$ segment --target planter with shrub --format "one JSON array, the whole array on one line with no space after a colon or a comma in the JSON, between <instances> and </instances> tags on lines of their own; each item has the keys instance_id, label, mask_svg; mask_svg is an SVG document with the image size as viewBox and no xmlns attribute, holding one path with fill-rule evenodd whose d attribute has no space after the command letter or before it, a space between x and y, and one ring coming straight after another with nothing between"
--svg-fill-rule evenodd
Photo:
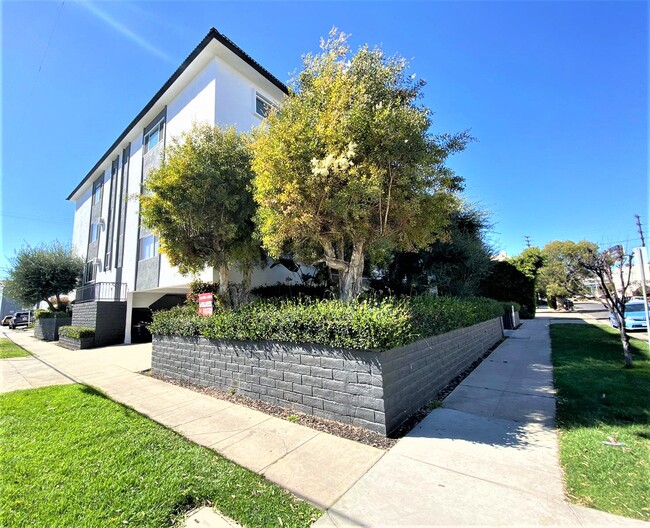
<instances>
[{"instance_id":1,"label":"planter with shrub","mask_svg":"<svg viewBox=\"0 0 650 528\"><path fill-rule=\"evenodd\" d=\"M71 324L71 314L64 311L59 311L39 310L35 312L35 319L34 336L39 339L46 341L55 341L59 339L59 329L63 326L67 326Z\"/></svg>"},{"instance_id":2,"label":"planter with shrub","mask_svg":"<svg viewBox=\"0 0 650 528\"><path fill-rule=\"evenodd\" d=\"M194 306L179 307L168 311L155 313L150 328L153 335L153 373L238 393L309 414L362 426L388 435L502 338L503 303L483 298L451 298L423 296L404 300L391 299L363 301L347 304L332 300L261 301L206 317L198 316Z\"/></svg>"},{"instance_id":3,"label":"planter with shrub","mask_svg":"<svg viewBox=\"0 0 650 528\"><path fill-rule=\"evenodd\" d=\"M92 327L74 326L63 326L59 328L59 345L70 350L75 350L93 348L95 341L95 331Z\"/></svg>"}]
</instances>

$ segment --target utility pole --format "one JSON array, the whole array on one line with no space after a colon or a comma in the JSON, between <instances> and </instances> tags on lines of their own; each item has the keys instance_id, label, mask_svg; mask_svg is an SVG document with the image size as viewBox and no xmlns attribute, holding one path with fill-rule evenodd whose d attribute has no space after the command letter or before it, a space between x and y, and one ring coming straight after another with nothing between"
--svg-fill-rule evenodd
<instances>
[{"instance_id":1,"label":"utility pole","mask_svg":"<svg viewBox=\"0 0 650 528\"><path fill-rule=\"evenodd\" d=\"M641 241L641 247L634 250L638 252L638 258L640 266L641 276L641 283L644 302L643 301L644 307L646 323L646 332L648 335L648 346L650 350L650 313L648 305L646 285L645 266L643 255L645 246L644 236L640 219L640 215L635 214L636 221Z\"/></svg>"},{"instance_id":2,"label":"utility pole","mask_svg":"<svg viewBox=\"0 0 650 528\"><path fill-rule=\"evenodd\" d=\"M529 248L531 247L530 240L530 236L526 235L527 236L524 236L526 243L527 248ZM638 215L637 216L638 218Z\"/></svg>"},{"instance_id":3,"label":"utility pole","mask_svg":"<svg viewBox=\"0 0 650 528\"><path fill-rule=\"evenodd\" d=\"M641 241L641 247L645 247L645 243L644 236L639 214L635 214L636 221Z\"/></svg>"}]
</instances>

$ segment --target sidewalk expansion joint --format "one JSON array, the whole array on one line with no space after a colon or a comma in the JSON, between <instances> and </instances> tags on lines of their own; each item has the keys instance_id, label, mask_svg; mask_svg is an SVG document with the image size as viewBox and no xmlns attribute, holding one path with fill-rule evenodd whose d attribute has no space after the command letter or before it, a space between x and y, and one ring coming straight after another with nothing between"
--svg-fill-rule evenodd
<instances>
[{"instance_id":1,"label":"sidewalk expansion joint","mask_svg":"<svg viewBox=\"0 0 650 528\"><path fill-rule=\"evenodd\" d=\"M553 395L532 394L525 392L521 392L512 390L500 389L496 389L479 385L474 385L471 383L464 383L465 386L498 392L510 394L514 394L524 396L528 396L536 398L542 398L553 399L557 396Z\"/></svg>"}]
</instances>

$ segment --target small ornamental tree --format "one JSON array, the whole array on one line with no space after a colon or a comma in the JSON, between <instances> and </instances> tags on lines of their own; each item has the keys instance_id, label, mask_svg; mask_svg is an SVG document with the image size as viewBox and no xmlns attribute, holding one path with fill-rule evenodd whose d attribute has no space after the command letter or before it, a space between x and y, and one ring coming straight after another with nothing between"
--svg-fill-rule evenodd
<instances>
[{"instance_id":1,"label":"small ornamental tree","mask_svg":"<svg viewBox=\"0 0 650 528\"><path fill-rule=\"evenodd\" d=\"M166 150L164 162L149 173L145 181L145 193L140 196L143 224L159 235L161 252L184 274L196 273L208 266L218 270L220 295L225 305L230 305L229 280L229 265L235 262L244 271L244 288L249 284L253 264L260 261L260 245L252 239L254 228L252 219L255 207L251 192L252 173L250 164L251 156L244 139L234 128L223 129L209 125L194 125L192 129L173 141Z\"/></svg>"},{"instance_id":2,"label":"small ornamental tree","mask_svg":"<svg viewBox=\"0 0 650 528\"><path fill-rule=\"evenodd\" d=\"M253 143L254 197L258 204L257 223L263 244L273 257L279 257L290 242L299 257L308 248L316 248L318 261L338 272L341 300L350 301L360 293L365 256L368 252L423 248L436 239L449 222L450 214L457 209L456 191L462 189L462 179L444 165L449 154L463 150L469 138L468 134L430 136L431 117L429 111L418 104L424 83L407 74L408 63L403 58L386 56L381 49L365 46L351 56L346 35L332 30L327 41L321 42L322 54L304 56L304 67L293 84L291 93L280 108L271 112L265 125L258 129Z\"/></svg>"},{"instance_id":3,"label":"small ornamental tree","mask_svg":"<svg viewBox=\"0 0 650 528\"><path fill-rule=\"evenodd\" d=\"M586 253L580 257L578 263L585 270L597 278L603 295L602 299L611 313L613 313L618 323L618 328L623 349L624 359L626 368L632 367L633 361L629 340L625 326L625 309L626 293L630 283L633 255L625 253L622 246L618 245L601 252L596 248L589 248ZM614 281L614 274L617 274L622 288L618 291Z\"/></svg>"},{"instance_id":4,"label":"small ornamental tree","mask_svg":"<svg viewBox=\"0 0 650 528\"><path fill-rule=\"evenodd\" d=\"M5 291L7 296L27 305L33 305L42 301L47 303L51 311L62 306L61 295L66 294L75 288L82 273L84 264L83 259L75 255L70 247L56 241L48 245L43 244L36 247L27 245L20 249L11 260L12 267L5 285ZM51 298L56 299L56 305L52 302Z\"/></svg>"}]
</instances>

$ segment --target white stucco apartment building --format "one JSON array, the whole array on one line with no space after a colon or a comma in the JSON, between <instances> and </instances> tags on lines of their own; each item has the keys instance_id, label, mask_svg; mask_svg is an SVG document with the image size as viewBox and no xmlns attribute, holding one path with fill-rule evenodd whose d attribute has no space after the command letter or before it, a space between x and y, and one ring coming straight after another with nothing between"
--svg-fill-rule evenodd
<instances>
[{"instance_id":1,"label":"white stucco apartment building","mask_svg":"<svg viewBox=\"0 0 650 528\"><path fill-rule=\"evenodd\" d=\"M287 92L286 86L226 37L213 28L104 154L67 198L76 204L72 247L86 260L83 284L78 290L72 325L89 325L97 327L97 344L137 340L138 323L146 321L151 308L167 307L178 303L187 291L191 277L181 275L158 250L157 237L141 225L138 200L128 198L140 193L143 180L150 168L159 165L164 147L174 137L189 129L194 122L234 126L240 131L247 131L260 124L270 105L278 105ZM253 274L253 286L279 282L287 276L286 268L268 267ZM206 268L200 276L202 280L215 281L214 271ZM237 282L242 279L233 271L232 281Z\"/></svg>"}]
</instances>

